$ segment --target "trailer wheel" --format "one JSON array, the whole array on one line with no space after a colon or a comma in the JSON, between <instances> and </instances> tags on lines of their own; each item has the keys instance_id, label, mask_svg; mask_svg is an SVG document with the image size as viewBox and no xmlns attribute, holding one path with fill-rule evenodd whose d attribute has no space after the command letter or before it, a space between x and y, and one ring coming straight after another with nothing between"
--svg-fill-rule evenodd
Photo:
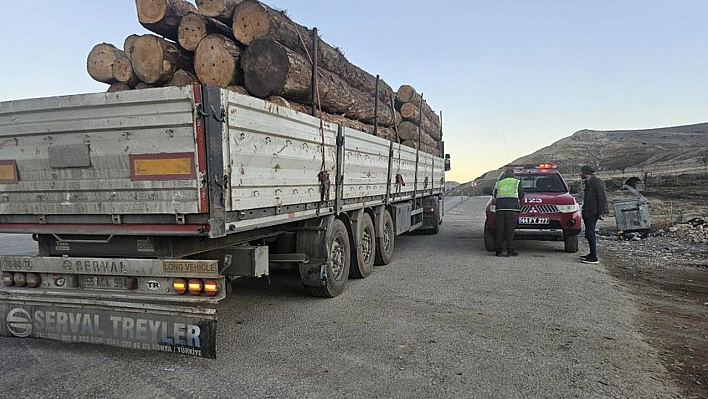
<instances>
[{"instance_id":1,"label":"trailer wheel","mask_svg":"<svg viewBox=\"0 0 708 399\"><path fill-rule=\"evenodd\" d=\"M337 296L344 291L349 274L351 255L351 247L347 228L341 220L337 219L331 224L327 237L328 259L326 267L326 273L324 285L318 286L305 286L309 293L314 296L332 298Z\"/></svg>"},{"instance_id":2,"label":"trailer wheel","mask_svg":"<svg viewBox=\"0 0 708 399\"><path fill-rule=\"evenodd\" d=\"M374 226L371 218L369 214L363 213L361 220L357 225L359 229L359 231L357 235L358 241L355 245L358 253L354 254L360 260L350 267L350 277L355 278L365 278L371 274L376 255L376 240Z\"/></svg>"},{"instance_id":3,"label":"trailer wheel","mask_svg":"<svg viewBox=\"0 0 708 399\"><path fill-rule=\"evenodd\" d=\"M579 242L578 235L573 235L571 236L566 236L564 239L565 252L570 253L574 253L578 252L579 248L578 250Z\"/></svg>"},{"instance_id":4,"label":"trailer wheel","mask_svg":"<svg viewBox=\"0 0 708 399\"><path fill-rule=\"evenodd\" d=\"M495 234L489 229L485 227L484 230L484 239L485 249L488 251L495 251Z\"/></svg>"},{"instance_id":5,"label":"trailer wheel","mask_svg":"<svg viewBox=\"0 0 708 399\"><path fill-rule=\"evenodd\" d=\"M392 258L394 249L395 239L395 232L392 218L387 209L383 214L382 221L382 234L380 237L376 237L376 250L375 265L385 265L389 264Z\"/></svg>"}]
</instances>

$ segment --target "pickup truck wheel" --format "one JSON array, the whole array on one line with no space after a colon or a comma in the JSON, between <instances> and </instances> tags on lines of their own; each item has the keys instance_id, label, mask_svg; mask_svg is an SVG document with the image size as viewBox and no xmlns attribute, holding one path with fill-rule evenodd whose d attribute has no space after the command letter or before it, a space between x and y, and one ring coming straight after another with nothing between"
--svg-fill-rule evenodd
<instances>
[{"instance_id":1,"label":"pickup truck wheel","mask_svg":"<svg viewBox=\"0 0 708 399\"><path fill-rule=\"evenodd\" d=\"M332 224L328 232L327 242L328 254L328 258L326 270L325 284L320 286L305 286L309 293L314 296L332 298L337 296L344 291L349 274L351 255L351 249L348 231L342 221L337 219Z\"/></svg>"},{"instance_id":2,"label":"pickup truck wheel","mask_svg":"<svg viewBox=\"0 0 708 399\"><path fill-rule=\"evenodd\" d=\"M386 265L390 263L394 251L395 233L392 218L389 212L385 210L382 219L382 233L381 237L376 237L376 248L375 265Z\"/></svg>"},{"instance_id":3,"label":"pickup truck wheel","mask_svg":"<svg viewBox=\"0 0 708 399\"><path fill-rule=\"evenodd\" d=\"M578 248L579 242L578 235L574 235L572 236L566 236L564 239L565 248L565 252L570 253L574 253L578 252Z\"/></svg>"},{"instance_id":4,"label":"pickup truck wheel","mask_svg":"<svg viewBox=\"0 0 708 399\"><path fill-rule=\"evenodd\" d=\"M495 234L489 229L485 227L484 230L484 241L485 247L487 251L495 251Z\"/></svg>"},{"instance_id":5,"label":"pickup truck wheel","mask_svg":"<svg viewBox=\"0 0 708 399\"><path fill-rule=\"evenodd\" d=\"M357 255L359 260L356 265L352 265L350 268L350 277L355 278L365 278L371 274L375 259L376 240L374 226L371 218L368 214L364 213L358 226L359 226L358 241L356 244Z\"/></svg>"}]
</instances>

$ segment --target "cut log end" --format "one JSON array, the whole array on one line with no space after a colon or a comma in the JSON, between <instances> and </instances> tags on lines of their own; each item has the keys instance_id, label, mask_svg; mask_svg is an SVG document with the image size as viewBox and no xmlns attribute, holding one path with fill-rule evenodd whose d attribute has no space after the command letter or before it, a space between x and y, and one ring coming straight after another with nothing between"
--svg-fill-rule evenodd
<instances>
[{"instance_id":1,"label":"cut log end","mask_svg":"<svg viewBox=\"0 0 708 399\"><path fill-rule=\"evenodd\" d=\"M131 88L128 84L121 82L116 82L112 84L111 84L109 88L108 87L107 92L111 93L112 92L117 92L131 90Z\"/></svg>"},{"instance_id":2,"label":"cut log end","mask_svg":"<svg viewBox=\"0 0 708 399\"><path fill-rule=\"evenodd\" d=\"M232 28L235 38L240 42L248 46L254 39L265 36L270 32L270 20L268 10L259 2L246 0L239 4L234 11Z\"/></svg>"},{"instance_id":3,"label":"cut log end","mask_svg":"<svg viewBox=\"0 0 708 399\"><path fill-rule=\"evenodd\" d=\"M123 48L126 56L130 59L132 57L134 46L135 41L141 36L136 34L132 34L125 39Z\"/></svg>"},{"instance_id":4,"label":"cut log end","mask_svg":"<svg viewBox=\"0 0 708 399\"><path fill-rule=\"evenodd\" d=\"M155 83L161 76L163 72L164 51L163 47L159 41L160 39L151 35L143 35L135 41L132 59L134 65L136 66L135 71L142 82L149 83Z\"/></svg>"},{"instance_id":5,"label":"cut log end","mask_svg":"<svg viewBox=\"0 0 708 399\"><path fill-rule=\"evenodd\" d=\"M136 5L138 16L138 20L142 23L148 23L146 24L156 23L162 20L166 16L168 5L168 0L136 0Z\"/></svg>"},{"instance_id":6,"label":"cut log end","mask_svg":"<svg viewBox=\"0 0 708 399\"><path fill-rule=\"evenodd\" d=\"M191 51L195 51L202 39L207 36L207 28L204 17L193 13L189 13L182 18L178 28L178 40L180 45L186 50Z\"/></svg>"},{"instance_id":7,"label":"cut log end","mask_svg":"<svg viewBox=\"0 0 708 399\"><path fill-rule=\"evenodd\" d=\"M200 13L206 16L216 18L223 21L228 21L229 25L234 12L234 9L242 0L197 0L196 2Z\"/></svg>"},{"instance_id":8,"label":"cut log end","mask_svg":"<svg viewBox=\"0 0 708 399\"><path fill-rule=\"evenodd\" d=\"M399 87L398 92L398 98L403 102L409 102L413 101L417 94L416 90L411 86L409 85L403 85Z\"/></svg>"},{"instance_id":9,"label":"cut log end","mask_svg":"<svg viewBox=\"0 0 708 399\"><path fill-rule=\"evenodd\" d=\"M240 73L237 62L240 56L240 51L236 45L228 39L220 35L207 35L200 43L195 54L195 71L200 81L204 83L211 84L224 88L235 83L239 83L237 77Z\"/></svg>"},{"instance_id":10,"label":"cut log end","mask_svg":"<svg viewBox=\"0 0 708 399\"><path fill-rule=\"evenodd\" d=\"M93 47L87 58L87 70L90 76L95 80L109 84L115 82L113 74L113 65L116 59L125 56L124 52L118 49L111 44L106 43L102 43Z\"/></svg>"},{"instance_id":11,"label":"cut log end","mask_svg":"<svg viewBox=\"0 0 708 399\"><path fill-rule=\"evenodd\" d=\"M131 60L126 56L124 57L120 57L116 59L112 67L114 78L119 82L125 83L129 85L134 85L138 83L138 79L133 70Z\"/></svg>"},{"instance_id":12,"label":"cut log end","mask_svg":"<svg viewBox=\"0 0 708 399\"><path fill-rule=\"evenodd\" d=\"M264 98L273 95L280 95L287 77L290 63L290 61L286 50L275 42L267 39L255 39L245 52L242 58L242 65L245 77L245 85L248 92L257 97Z\"/></svg>"},{"instance_id":13,"label":"cut log end","mask_svg":"<svg viewBox=\"0 0 708 399\"><path fill-rule=\"evenodd\" d=\"M171 80L168 85L171 86L181 87L184 86L189 86L200 83L197 77L191 73L187 71L183 70L177 70L174 74Z\"/></svg>"}]
</instances>

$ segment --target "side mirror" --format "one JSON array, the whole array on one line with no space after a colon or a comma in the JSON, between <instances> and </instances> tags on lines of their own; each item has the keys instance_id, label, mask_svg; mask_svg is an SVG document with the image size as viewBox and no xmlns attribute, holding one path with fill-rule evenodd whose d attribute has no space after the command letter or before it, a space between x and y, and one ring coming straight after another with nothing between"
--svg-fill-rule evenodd
<instances>
[{"instance_id":1,"label":"side mirror","mask_svg":"<svg viewBox=\"0 0 708 399\"><path fill-rule=\"evenodd\" d=\"M445 154L444 166L444 170L446 171L450 171L451 169L450 155L449 154Z\"/></svg>"},{"instance_id":2,"label":"side mirror","mask_svg":"<svg viewBox=\"0 0 708 399\"><path fill-rule=\"evenodd\" d=\"M580 191L580 185L576 183L577 184L572 184L570 187L570 193L573 194L578 194Z\"/></svg>"},{"instance_id":3,"label":"side mirror","mask_svg":"<svg viewBox=\"0 0 708 399\"><path fill-rule=\"evenodd\" d=\"M493 188L491 187L487 187L483 188L483 194L488 195L492 195L493 193Z\"/></svg>"}]
</instances>

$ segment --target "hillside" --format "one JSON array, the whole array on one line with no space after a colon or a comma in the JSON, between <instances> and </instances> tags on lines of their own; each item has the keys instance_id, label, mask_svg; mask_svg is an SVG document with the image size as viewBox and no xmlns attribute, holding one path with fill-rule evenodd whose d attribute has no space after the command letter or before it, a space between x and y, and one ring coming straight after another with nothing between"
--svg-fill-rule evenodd
<instances>
[{"instance_id":1,"label":"hillside","mask_svg":"<svg viewBox=\"0 0 708 399\"><path fill-rule=\"evenodd\" d=\"M611 131L581 130L533 153L521 157L510 163L518 164L548 162L556 163L562 174L568 179L576 179L581 166L587 164L594 165L598 170L599 175L606 178L620 175L631 174L644 178L644 172L649 176L679 175L686 172L705 171L708 166L708 122L690 125L637 130L617 130ZM480 193L482 188L492 185L504 168L500 164L500 169L489 171L476 179L476 188L472 188L470 182L464 183L454 189L452 195Z\"/></svg>"},{"instance_id":2,"label":"hillside","mask_svg":"<svg viewBox=\"0 0 708 399\"><path fill-rule=\"evenodd\" d=\"M606 131L582 130L571 135L533 153L517 159L513 163L555 162L563 174L577 174L581 165L588 164L596 166L599 171L607 173L620 172L642 172L646 171L663 174L679 173L683 169L694 169L703 166L708 159L708 123L641 130L626 130Z\"/></svg>"}]
</instances>

